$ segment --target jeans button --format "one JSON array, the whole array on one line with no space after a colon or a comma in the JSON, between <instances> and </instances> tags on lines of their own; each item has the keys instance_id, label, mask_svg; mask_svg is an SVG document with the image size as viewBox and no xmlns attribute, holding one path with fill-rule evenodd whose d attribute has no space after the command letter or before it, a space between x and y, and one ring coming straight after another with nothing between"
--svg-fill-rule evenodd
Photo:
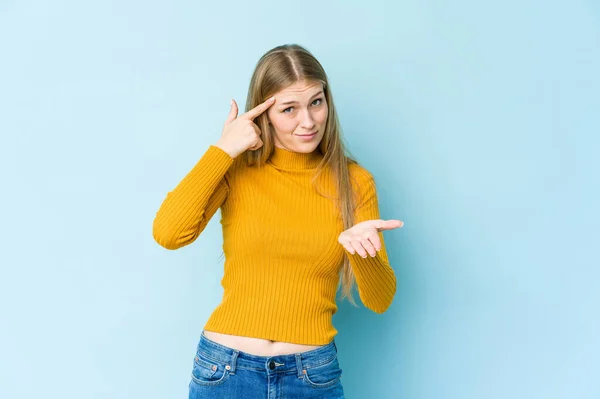
<instances>
[{"instance_id":1,"label":"jeans button","mask_svg":"<svg viewBox=\"0 0 600 399\"><path fill-rule=\"evenodd\" d=\"M271 370L275 369L275 363L274 361L270 361L269 366L269 367Z\"/></svg>"}]
</instances>

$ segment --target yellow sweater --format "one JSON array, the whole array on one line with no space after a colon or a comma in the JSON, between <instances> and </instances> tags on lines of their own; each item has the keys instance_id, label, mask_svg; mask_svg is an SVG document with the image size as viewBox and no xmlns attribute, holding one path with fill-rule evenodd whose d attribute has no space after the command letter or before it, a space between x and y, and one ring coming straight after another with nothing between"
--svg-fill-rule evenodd
<instances>
[{"instance_id":1,"label":"yellow sweater","mask_svg":"<svg viewBox=\"0 0 600 399\"><path fill-rule=\"evenodd\" d=\"M274 153L266 164L260 167L244 165L243 155L234 159L219 147L211 145L193 168L165 198L156 215L153 225L153 238L164 248L174 250L190 244L200 235L216 211L220 207L225 261L222 283L224 290L221 304L213 311L204 328L209 331L309 345L323 345L329 343L337 333L332 323L332 316L337 310L335 298L345 249L337 240L343 229L342 221L332 200L321 196L311 185L311 178L323 155L317 151L310 154L297 153L276 147ZM381 314L390 306L396 291L396 277L389 263L381 231L382 250L374 257L348 253L355 276L359 296L366 307ZM355 222L380 218L375 182L371 174L358 164L349 164L350 172L356 182L354 186L360 193ZM318 180L322 191L330 196L336 193L331 175L326 173Z\"/></svg>"}]
</instances>

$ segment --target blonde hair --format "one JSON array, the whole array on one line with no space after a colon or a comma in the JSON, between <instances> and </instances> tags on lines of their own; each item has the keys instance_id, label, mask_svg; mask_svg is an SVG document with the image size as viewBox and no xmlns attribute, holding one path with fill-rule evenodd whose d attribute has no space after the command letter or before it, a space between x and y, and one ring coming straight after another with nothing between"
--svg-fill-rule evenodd
<instances>
[{"instance_id":1,"label":"blonde hair","mask_svg":"<svg viewBox=\"0 0 600 399\"><path fill-rule=\"evenodd\" d=\"M340 214L345 230L354 225L354 212L357 199L352 184L348 165L358 163L349 153L345 146L341 135L342 131L334 103L327 76L321 64L307 49L297 44L286 44L275 47L264 54L258 61L252 76L248 91L245 108L246 112L260 104L277 92L299 81L308 81L321 82L328 107L328 115L324 135L317 149L323 154L323 161L318 165L313 181L313 185L324 170L328 170L333 178L337 192L336 205ZM246 151L246 164L260 166L268 161L274 150L274 134L266 112L256 117L255 122L263 133L260 137L264 145L258 149ZM352 294L352 289L355 282L355 277L349 261L347 252L344 248L344 258L341 270L342 299L346 298L356 307Z\"/></svg>"}]
</instances>

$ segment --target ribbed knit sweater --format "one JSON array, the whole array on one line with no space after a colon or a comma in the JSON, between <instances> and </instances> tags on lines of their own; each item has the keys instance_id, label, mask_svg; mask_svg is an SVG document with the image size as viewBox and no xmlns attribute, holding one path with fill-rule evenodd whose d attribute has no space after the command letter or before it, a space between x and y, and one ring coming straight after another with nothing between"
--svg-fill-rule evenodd
<instances>
[{"instance_id":1,"label":"ribbed knit sweater","mask_svg":"<svg viewBox=\"0 0 600 399\"><path fill-rule=\"evenodd\" d=\"M390 306L396 291L396 277L388 261L383 234L378 232L383 247L375 257L362 258L358 253L351 254L336 240L344 230L340 214L333 201L318 192L335 197L336 191L331 174L325 172L319 179L319 192L310 184L314 173L323 156L318 150L310 154L298 153L277 147L265 165L247 166L240 156L233 158L219 147L211 145L192 169L173 190L168 192L156 215L153 225L153 238L164 248L174 250L190 244L200 235L216 211L220 207L225 261L221 284L224 290L222 301L212 313L204 327L207 331L309 345L324 345L332 341L337 332L332 323L332 316L337 312L336 297L344 253L348 254L353 270L360 299L366 307L377 313L382 313ZM359 196L354 223L380 218L375 181L370 173L359 164L349 163L349 170Z\"/></svg>"}]
</instances>

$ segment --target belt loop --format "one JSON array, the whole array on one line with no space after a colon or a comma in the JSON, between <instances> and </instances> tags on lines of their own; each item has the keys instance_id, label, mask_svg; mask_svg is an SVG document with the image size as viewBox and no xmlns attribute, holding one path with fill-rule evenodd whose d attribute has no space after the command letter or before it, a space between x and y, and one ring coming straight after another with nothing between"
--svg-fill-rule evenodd
<instances>
[{"instance_id":1,"label":"belt loop","mask_svg":"<svg viewBox=\"0 0 600 399\"><path fill-rule=\"evenodd\" d=\"M298 353L295 354L296 360L297 370L298 378L303 378L303 368L302 364L301 355Z\"/></svg>"},{"instance_id":2,"label":"belt loop","mask_svg":"<svg viewBox=\"0 0 600 399\"><path fill-rule=\"evenodd\" d=\"M337 354L338 351L337 348L335 341L336 340L331 341L333 342L333 345Z\"/></svg>"},{"instance_id":3,"label":"belt loop","mask_svg":"<svg viewBox=\"0 0 600 399\"><path fill-rule=\"evenodd\" d=\"M231 367L230 374L235 375L237 360L237 358L239 354L239 350L235 349L234 348L233 353L231 359Z\"/></svg>"}]
</instances>

